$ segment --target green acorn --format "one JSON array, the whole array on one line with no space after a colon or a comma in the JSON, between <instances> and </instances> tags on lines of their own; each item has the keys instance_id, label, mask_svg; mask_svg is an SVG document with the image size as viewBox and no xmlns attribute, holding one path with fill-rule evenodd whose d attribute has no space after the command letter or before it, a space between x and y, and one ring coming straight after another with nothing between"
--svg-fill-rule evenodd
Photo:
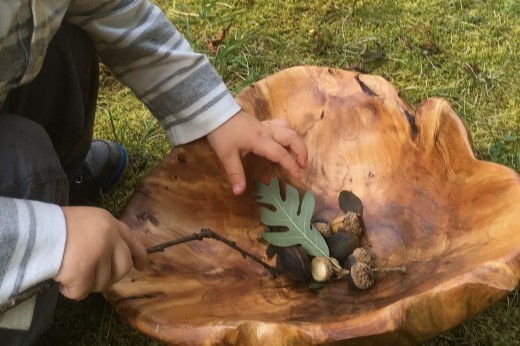
<instances>
[{"instance_id":1,"label":"green acorn","mask_svg":"<svg viewBox=\"0 0 520 346\"><path fill-rule=\"evenodd\" d=\"M317 256L312 259L311 266L311 271L313 279L318 282L326 282L332 277L333 273L333 267L331 262L328 257L322 256Z\"/></svg>"}]
</instances>

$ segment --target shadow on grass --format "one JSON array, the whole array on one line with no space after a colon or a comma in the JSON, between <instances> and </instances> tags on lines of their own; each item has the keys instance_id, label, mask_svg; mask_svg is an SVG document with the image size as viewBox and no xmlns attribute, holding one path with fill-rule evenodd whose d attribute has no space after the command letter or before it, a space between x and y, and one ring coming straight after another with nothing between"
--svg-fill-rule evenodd
<instances>
[{"instance_id":1,"label":"shadow on grass","mask_svg":"<svg viewBox=\"0 0 520 346\"><path fill-rule=\"evenodd\" d=\"M36 344L37 346L76 345L95 346L106 345L162 345L151 338L150 338L120 319L107 301L99 294L93 294L81 301L73 301L60 296L55 316L55 322L52 328L45 333Z\"/></svg>"}]
</instances>

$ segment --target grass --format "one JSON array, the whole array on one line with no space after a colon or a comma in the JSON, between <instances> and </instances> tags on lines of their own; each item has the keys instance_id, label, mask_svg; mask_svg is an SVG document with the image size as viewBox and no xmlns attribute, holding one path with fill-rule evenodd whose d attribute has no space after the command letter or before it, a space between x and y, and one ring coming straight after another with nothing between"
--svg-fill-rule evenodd
<instances>
[{"instance_id":1,"label":"grass","mask_svg":"<svg viewBox=\"0 0 520 346\"><path fill-rule=\"evenodd\" d=\"M385 76L401 91L401 96L411 104L416 104L429 97L441 96L449 101L471 134L475 153L480 159L494 161L520 171L520 82L520 3L516 0L446 0L389 1L275 0L266 1L248 0L229 1L201 0L156 2L191 43L195 50L206 53L234 94L255 81L282 69L297 65L317 65L358 70ZM170 147L156 121L128 90L115 81L107 70L103 69L102 81L95 135L101 138L117 139L128 149L132 162L126 181L117 191L103 199L101 204L116 215L121 212L137 181L161 160ZM157 343L120 321L108 304L97 294L83 301L73 302L60 298L55 325L41 340L41 344L60 345L152 345ZM520 307L519 292L515 290L501 300L462 324L429 341L424 345L520 345ZM214 53L208 49L207 42L217 37L224 28L228 28L227 36Z\"/></svg>"}]
</instances>

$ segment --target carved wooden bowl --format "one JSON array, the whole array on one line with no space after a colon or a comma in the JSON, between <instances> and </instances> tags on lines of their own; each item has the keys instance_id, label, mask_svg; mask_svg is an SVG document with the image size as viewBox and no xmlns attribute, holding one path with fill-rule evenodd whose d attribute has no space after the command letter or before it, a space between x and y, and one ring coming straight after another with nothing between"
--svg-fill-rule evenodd
<instances>
[{"instance_id":1,"label":"carved wooden bowl","mask_svg":"<svg viewBox=\"0 0 520 346\"><path fill-rule=\"evenodd\" d=\"M503 166L475 159L463 124L444 99L428 99L414 109L400 99L394 87L381 77L319 67L296 67L279 72L244 89L236 98L243 108L260 119L285 118L304 138L309 150L309 162L301 181L292 180L280 167L255 156L245 157L248 190L241 198L233 195L223 170L204 139L176 148L137 187L122 216L147 247L207 228L228 238L267 261L265 244L257 240L262 230L254 181L268 182L274 177L299 189L312 191L316 199L315 216L327 220L339 213L338 196L341 190L353 191L363 202L366 239L377 259L377 266L407 266L407 275L383 274L369 291L355 291L341 281L329 282L321 290L312 290L304 283L297 283L282 275L275 279L262 267L215 240L194 241L169 248L163 253L150 254L146 272L134 271L107 292L106 296L121 316L143 332L170 344L292 345L348 343L371 344L376 342L410 344L425 340L451 328L502 297L517 286L520 274L520 179L517 173Z\"/></svg>"}]
</instances>

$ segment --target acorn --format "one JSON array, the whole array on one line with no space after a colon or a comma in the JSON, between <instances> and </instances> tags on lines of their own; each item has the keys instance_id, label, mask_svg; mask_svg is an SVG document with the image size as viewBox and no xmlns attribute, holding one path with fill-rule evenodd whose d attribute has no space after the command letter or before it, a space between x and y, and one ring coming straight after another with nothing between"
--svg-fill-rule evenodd
<instances>
[{"instance_id":1,"label":"acorn","mask_svg":"<svg viewBox=\"0 0 520 346\"><path fill-rule=\"evenodd\" d=\"M299 282L305 282L309 280L311 276L311 263L308 255L301 245L296 245L288 247L279 247L271 244L266 251L269 258L275 253L276 255L276 267L279 271L288 275L292 279Z\"/></svg>"},{"instance_id":2,"label":"acorn","mask_svg":"<svg viewBox=\"0 0 520 346\"><path fill-rule=\"evenodd\" d=\"M354 212L347 212L344 219L343 224L345 230L354 234L359 237L362 237L364 232L364 228L362 219L360 215Z\"/></svg>"},{"instance_id":3,"label":"acorn","mask_svg":"<svg viewBox=\"0 0 520 346\"><path fill-rule=\"evenodd\" d=\"M349 269L357 262L366 263L369 267L373 268L375 264L374 258L373 256L366 248L362 247L359 247L353 250L353 251L347 258L343 263L343 267L347 269Z\"/></svg>"},{"instance_id":4,"label":"acorn","mask_svg":"<svg viewBox=\"0 0 520 346\"><path fill-rule=\"evenodd\" d=\"M355 262L350 269L350 272L346 279L350 287L363 290L371 288L375 282L374 276L376 272L385 273L397 273L404 274L407 272L406 267L401 266L397 267L387 267L371 268L368 264L360 262Z\"/></svg>"},{"instance_id":5,"label":"acorn","mask_svg":"<svg viewBox=\"0 0 520 346\"><path fill-rule=\"evenodd\" d=\"M311 266L311 271L313 279L318 282L325 282L329 280L332 276L333 272L332 264L328 258L324 256L317 256L312 259Z\"/></svg>"},{"instance_id":6,"label":"acorn","mask_svg":"<svg viewBox=\"0 0 520 346\"><path fill-rule=\"evenodd\" d=\"M339 263L344 263L347 258L353 251L355 249L361 246L360 238L351 233L344 231L340 231L333 234L329 237L325 239L330 252L330 256L338 260Z\"/></svg>"},{"instance_id":7,"label":"acorn","mask_svg":"<svg viewBox=\"0 0 520 346\"><path fill-rule=\"evenodd\" d=\"M364 232L364 226L360 214L350 211L349 211L344 214L334 219L331 223L331 229L334 234L342 230L353 234L359 237L362 237Z\"/></svg>"},{"instance_id":8,"label":"acorn","mask_svg":"<svg viewBox=\"0 0 520 346\"><path fill-rule=\"evenodd\" d=\"M313 222L315 227L325 239L331 236L332 235L331 226L327 223L322 221Z\"/></svg>"},{"instance_id":9,"label":"acorn","mask_svg":"<svg viewBox=\"0 0 520 346\"><path fill-rule=\"evenodd\" d=\"M343 224L345 216L345 214L344 214L337 217L330 222L330 225L332 233L337 233L338 231L343 229Z\"/></svg>"},{"instance_id":10,"label":"acorn","mask_svg":"<svg viewBox=\"0 0 520 346\"><path fill-rule=\"evenodd\" d=\"M373 270L366 263L358 262L351 267L350 271L350 275L347 276L347 281L352 288L363 290L370 289L375 283Z\"/></svg>"},{"instance_id":11,"label":"acorn","mask_svg":"<svg viewBox=\"0 0 520 346\"><path fill-rule=\"evenodd\" d=\"M345 191L341 191L338 197L338 203L341 210L345 213L350 211L354 212L359 215L363 215L363 205L359 197L355 195L352 191L347 191L343 190Z\"/></svg>"}]
</instances>

